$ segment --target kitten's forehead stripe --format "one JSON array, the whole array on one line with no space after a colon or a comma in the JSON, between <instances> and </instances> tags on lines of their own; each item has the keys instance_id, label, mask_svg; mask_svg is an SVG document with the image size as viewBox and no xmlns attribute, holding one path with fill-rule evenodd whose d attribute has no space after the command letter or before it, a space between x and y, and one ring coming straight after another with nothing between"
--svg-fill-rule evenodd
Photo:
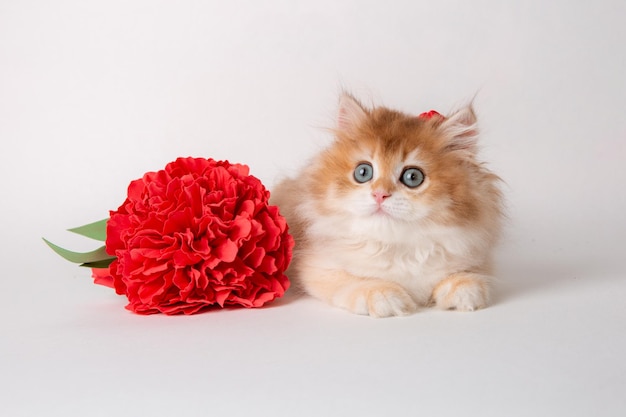
<instances>
[{"instance_id":1,"label":"kitten's forehead stripe","mask_svg":"<svg viewBox=\"0 0 626 417\"><path fill-rule=\"evenodd\" d=\"M379 109L373 112L372 116L364 128L364 137L368 138L371 146L373 145L387 153L398 156L403 160L407 159L410 153L414 151L418 148L422 148L426 150L435 150L438 144L437 135L433 135L434 131L430 128L432 124L427 121L413 117L405 115L399 112L385 109Z\"/></svg>"}]
</instances>

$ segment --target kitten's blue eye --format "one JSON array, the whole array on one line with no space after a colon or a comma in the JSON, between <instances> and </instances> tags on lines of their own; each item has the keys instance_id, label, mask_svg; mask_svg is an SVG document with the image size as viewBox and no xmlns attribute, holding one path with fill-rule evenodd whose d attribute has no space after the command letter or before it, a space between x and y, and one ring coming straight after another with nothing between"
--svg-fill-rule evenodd
<instances>
[{"instance_id":1,"label":"kitten's blue eye","mask_svg":"<svg viewBox=\"0 0 626 417\"><path fill-rule=\"evenodd\" d=\"M369 181L373 178L373 168L371 164L367 163L360 163L354 171L354 178L356 182L361 183L365 183Z\"/></svg>"},{"instance_id":2,"label":"kitten's blue eye","mask_svg":"<svg viewBox=\"0 0 626 417\"><path fill-rule=\"evenodd\" d=\"M402 173L400 180L403 184L410 188L415 188L419 186L423 183L424 179L424 175L422 171L417 168L411 167L405 169Z\"/></svg>"}]
</instances>

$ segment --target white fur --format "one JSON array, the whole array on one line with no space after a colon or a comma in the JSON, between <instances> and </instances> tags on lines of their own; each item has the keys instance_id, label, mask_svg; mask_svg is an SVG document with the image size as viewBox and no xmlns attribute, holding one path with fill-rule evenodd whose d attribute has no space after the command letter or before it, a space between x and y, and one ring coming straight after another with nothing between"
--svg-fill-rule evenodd
<instances>
[{"instance_id":1,"label":"white fur","mask_svg":"<svg viewBox=\"0 0 626 417\"><path fill-rule=\"evenodd\" d=\"M361 277L383 279L395 282L406 288L419 304L425 304L431 295L434 285L452 273L469 269L484 260L482 244L485 240L484 232L479 229L470 229L458 227L446 227L426 222L411 223L382 216L357 217L349 215L319 216L311 202L304 201L297 210L306 220L309 225L308 248L303 252L297 250L296 256L301 258L300 262L327 270L342 269L353 275ZM337 230L343 230L344 234L338 235Z\"/></svg>"}]
</instances>

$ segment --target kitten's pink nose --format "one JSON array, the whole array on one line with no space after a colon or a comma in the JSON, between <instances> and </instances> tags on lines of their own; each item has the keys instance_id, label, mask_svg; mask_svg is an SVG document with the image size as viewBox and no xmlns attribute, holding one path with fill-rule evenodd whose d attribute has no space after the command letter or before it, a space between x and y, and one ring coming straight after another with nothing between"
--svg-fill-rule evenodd
<instances>
[{"instance_id":1,"label":"kitten's pink nose","mask_svg":"<svg viewBox=\"0 0 626 417\"><path fill-rule=\"evenodd\" d=\"M383 201L387 198L391 196L392 195L384 191L375 191L374 193L373 191L373 196L377 204L381 205Z\"/></svg>"}]
</instances>

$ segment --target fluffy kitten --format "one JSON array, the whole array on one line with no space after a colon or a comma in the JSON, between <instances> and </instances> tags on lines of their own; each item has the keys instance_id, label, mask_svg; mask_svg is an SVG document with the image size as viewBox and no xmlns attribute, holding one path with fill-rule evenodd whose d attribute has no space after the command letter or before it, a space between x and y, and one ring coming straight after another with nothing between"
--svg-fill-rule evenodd
<instances>
[{"instance_id":1,"label":"fluffy kitten","mask_svg":"<svg viewBox=\"0 0 626 417\"><path fill-rule=\"evenodd\" d=\"M470 311L486 306L489 299L491 253L499 233L501 218L501 194L497 187L498 177L487 170L476 158L477 128L475 114L470 106L447 117L420 118L382 107L368 109L345 93L340 100L335 141L301 170L296 178L284 180L273 189L272 204L278 205L287 219L296 242L293 260L289 273L295 284L314 297L356 313L379 317L411 314L421 306L433 304L440 308Z\"/></svg>"}]
</instances>

